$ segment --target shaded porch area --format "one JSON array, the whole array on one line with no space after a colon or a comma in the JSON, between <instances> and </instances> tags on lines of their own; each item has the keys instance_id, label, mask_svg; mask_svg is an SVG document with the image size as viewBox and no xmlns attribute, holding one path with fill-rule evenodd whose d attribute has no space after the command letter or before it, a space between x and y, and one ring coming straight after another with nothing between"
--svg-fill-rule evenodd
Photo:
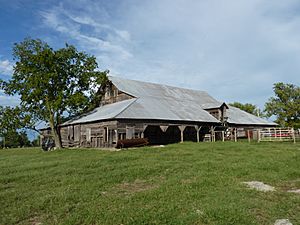
<instances>
[{"instance_id":1,"label":"shaded porch area","mask_svg":"<svg viewBox=\"0 0 300 225\"><path fill-rule=\"evenodd\" d=\"M157 145L177 143L187 141L197 142L201 142L204 140L204 136L210 132L210 128L209 126L187 125L147 125L144 131L143 132L143 137L148 138L149 143L153 145Z\"/></svg>"}]
</instances>

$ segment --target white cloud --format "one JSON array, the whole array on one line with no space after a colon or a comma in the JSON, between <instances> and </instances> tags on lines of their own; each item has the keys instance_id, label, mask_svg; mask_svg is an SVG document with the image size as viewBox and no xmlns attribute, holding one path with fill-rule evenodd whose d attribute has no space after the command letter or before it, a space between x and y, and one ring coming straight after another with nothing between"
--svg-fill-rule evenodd
<instances>
[{"instance_id":1,"label":"white cloud","mask_svg":"<svg viewBox=\"0 0 300 225\"><path fill-rule=\"evenodd\" d=\"M49 27L77 41L81 48L95 54L101 63L115 74L131 78L192 88L205 90L220 100L250 102L261 106L272 93L272 84L281 81L299 84L300 61L300 16L299 12L300 4L298 0L276 0L272 1L264 0L242 1L230 0L223 1L215 0L206 1L202 0L162 0L141 1L137 0L113 1L102 3L91 1L68 2L68 0L61 4L43 12L44 23Z\"/></svg>"},{"instance_id":2,"label":"white cloud","mask_svg":"<svg viewBox=\"0 0 300 225\"><path fill-rule=\"evenodd\" d=\"M89 15L80 15L64 8L63 3L51 9L40 13L43 18L43 21L45 25L59 32L72 40L78 41L76 42L84 51L88 51L95 55L100 63L105 65L107 68L116 67L120 62L124 62L132 57L130 51L123 47L124 43L130 42L130 35L127 31L116 29L106 23L97 22Z\"/></svg>"},{"instance_id":3,"label":"white cloud","mask_svg":"<svg viewBox=\"0 0 300 225\"><path fill-rule=\"evenodd\" d=\"M13 63L12 63L8 60L0 60L0 75L12 75L13 71Z\"/></svg>"},{"instance_id":4,"label":"white cloud","mask_svg":"<svg viewBox=\"0 0 300 225\"><path fill-rule=\"evenodd\" d=\"M19 105L20 101L19 97L15 96L11 96L5 95L3 91L1 89L0 91L0 105L3 106L15 106Z\"/></svg>"}]
</instances>

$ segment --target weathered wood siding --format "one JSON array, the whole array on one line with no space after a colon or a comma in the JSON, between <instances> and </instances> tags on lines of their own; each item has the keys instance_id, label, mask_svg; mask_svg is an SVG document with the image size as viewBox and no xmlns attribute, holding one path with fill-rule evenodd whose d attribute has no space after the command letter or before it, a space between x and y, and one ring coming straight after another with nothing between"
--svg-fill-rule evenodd
<instances>
[{"instance_id":1,"label":"weathered wood siding","mask_svg":"<svg viewBox=\"0 0 300 225\"><path fill-rule=\"evenodd\" d=\"M92 147L96 148L109 147L114 147L117 142L117 121L108 121L106 122L98 122L85 124L71 125L65 127L61 127L60 131L61 133L62 143L63 147Z\"/></svg>"},{"instance_id":2,"label":"weathered wood siding","mask_svg":"<svg viewBox=\"0 0 300 225\"><path fill-rule=\"evenodd\" d=\"M133 97L117 89L114 85L111 85L106 88L106 90L105 95L103 97L101 101L101 104L104 105L113 103L125 100L132 99Z\"/></svg>"}]
</instances>

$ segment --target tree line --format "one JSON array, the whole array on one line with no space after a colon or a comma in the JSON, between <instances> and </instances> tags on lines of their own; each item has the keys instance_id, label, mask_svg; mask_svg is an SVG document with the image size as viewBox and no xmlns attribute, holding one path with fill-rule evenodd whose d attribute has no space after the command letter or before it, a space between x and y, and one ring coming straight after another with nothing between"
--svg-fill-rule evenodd
<instances>
[{"instance_id":1,"label":"tree line","mask_svg":"<svg viewBox=\"0 0 300 225\"><path fill-rule=\"evenodd\" d=\"M273 85L274 97L269 98L269 99L265 104L265 109L263 110L260 109L255 105L248 103L244 104L237 102L228 104L238 108L239 108L251 114L264 118L269 118L273 116L275 117L275 121L279 126L284 127L293 127L297 129L300 128L300 87L296 85L292 84L284 83L280 82Z\"/></svg>"},{"instance_id":2,"label":"tree line","mask_svg":"<svg viewBox=\"0 0 300 225\"><path fill-rule=\"evenodd\" d=\"M22 42L14 44L13 51L13 56L15 64L12 76L8 81L0 79L0 89L7 95L20 97L20 105L15 107L0 107L0 136L4 137L10 134L25 136L24 129L30 129L40 132L36 127L37 121L44 121L49 125L56 147L61 148L61 141L59 133L59 125L66 120L91 110L98 106L106 86L109 82L107 76L109 70L100 71L95 57L83 52L78 51L73 45L66 44L65 47L55 50L46 43L39 39L34 39L26 38ZM275 95L265 105L265 110L261 111L254 105L250 104L232 103L232 105L258 116L276 116L276 122L282 126L289 126L300 127L299 117L300 97L300 88L292 84L276 83L273 88Z\"/></svg>"}]
</instances>

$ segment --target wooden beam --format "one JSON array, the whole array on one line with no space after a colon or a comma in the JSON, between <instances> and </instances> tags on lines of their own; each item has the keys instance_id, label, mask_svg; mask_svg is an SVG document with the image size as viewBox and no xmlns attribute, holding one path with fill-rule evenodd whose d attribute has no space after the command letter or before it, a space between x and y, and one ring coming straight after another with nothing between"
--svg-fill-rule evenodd
<instances>
[{"instance_id":1,"label":"wooden beam","mask_svg":"<svg viewBox=\"0 0 300 225\"><path fill-rule=\"evenodd\" d=\"M249 144L251 142L250 131L251 130L247 130L247 135Z\"/></svg>"},{"instance_id":2,"label":"wooden beam","mask_svg":"<svg viewBox=\"0 0 300 225\"><path fill-rule=\"evenodd\" d=\"M202 126L195 125L194 127L195 127L197 134L197 142L199 143L200 142L200 138L199 133L202 127Z\"/></svg>"},{"instance_id":3,"label":"wooden beam","mask_svg":"<svg viewBox=\"0 0 300 225\"><path fill-rule=\"evenodd\" d=\"M296 143L295 132L295 130L293 128L291 129L292 133L293 142Z\"/></svg>"},{"instance_id":4,"label":"wooden beam","mask_svg":"<svg viewBox=\"0 0 300 225\"><path fill-rule=\"evenodd\" d=\"M186 127L185 125L181 125L177 127L180 129L181 133L181 144L184 140L184 131Z\"/></svg>"},{"instance_id":5,"label":"wooden beam","mask_svg":"<svg viewBox=\"0 0 300 225\"><path fill-rule=\"evenodd\" d=\"M116 144L118 141L118 129L115 129L116 140Z\"/></svg>"},{"instance_id":6,"label":"wooden beam","mask_svg":"<svg viewBox=\"0 0 300 225\"><path fill-rule=\"evenodd\" d=\"M165 125L161 125L160 128L163 132L167 132L165 131L167 130L169 126Z\"/></svg>"},{"instance_id":7,"label":"wooden beam","mask_svg":"<svg viewBox=\"0 0 300 225\"><path fill-rule=\"evenodd\" d=\"M237 128L234 128L234 141L237 142Z\"/></svg>"},{"instance_id":8,"label":"wooden beam","mask_svg":"<svg viewBox=\"0 0 300 225\"><path fill-rule=\"evenodd\" d=\"M211 132L211 142L215 142L215 135L214 128L212 125L210 130Z\"/></svg>"}]
</instances>

